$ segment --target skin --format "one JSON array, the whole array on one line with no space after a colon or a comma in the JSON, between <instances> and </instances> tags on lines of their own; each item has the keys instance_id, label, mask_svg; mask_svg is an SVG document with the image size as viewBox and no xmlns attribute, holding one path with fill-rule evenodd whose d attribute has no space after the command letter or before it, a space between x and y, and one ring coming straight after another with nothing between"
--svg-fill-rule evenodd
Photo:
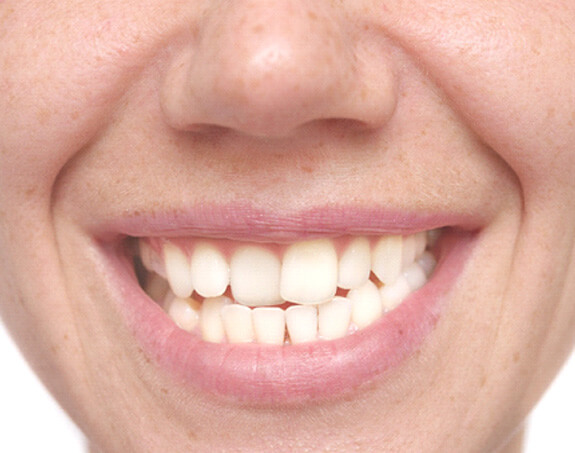
<instances>
[{"instance_id":1,"label":"skin","mask_svg":"<svg viewBox=\"0 0 575 453\"><path fill-rule=\"evenodd\" d=\"M571 76L575 61L575 4L568 0L519 0L500 2L470 0L326 1L281 0L195 1L48 1L6 0L0 3L0 310L4 320L33 367L92 442L94 451L352 451L455 452L520 451L522 423L570 351L575 330L574 210L575 194L575 86ZM182 385L146 359L122 321L91 248L94 224L111 218L181 210L198 203L234 203L246 200L270 212L295 212L309 206L338 204L422 212L456 212L473 218L478 230L477 244L432 335L414 355L363 391L325 402L289 408L255 408L218 400Z\"/></svg>"}]
</instances>

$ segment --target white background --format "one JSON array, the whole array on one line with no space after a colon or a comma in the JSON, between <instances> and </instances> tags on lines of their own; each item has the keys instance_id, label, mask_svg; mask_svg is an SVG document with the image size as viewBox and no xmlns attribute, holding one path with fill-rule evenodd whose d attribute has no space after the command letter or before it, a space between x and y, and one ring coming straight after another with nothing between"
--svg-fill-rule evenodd
<instances>
[{"instance_id":1,"label":"white background","mask_svg":"<svg viewBox=\"0 0 575 453\"><path fill-rule=\"evenodd\" d=\"M82 453L86 451L84 439L81 434L69 420L43 388L21 357L0 322L0 358L2 366L0 373L0 453L32 453L41 452ZM575 453L575 355L564 368L557 380L532 415L526 443L526 453Z\"/></svg>"}]
</instances>

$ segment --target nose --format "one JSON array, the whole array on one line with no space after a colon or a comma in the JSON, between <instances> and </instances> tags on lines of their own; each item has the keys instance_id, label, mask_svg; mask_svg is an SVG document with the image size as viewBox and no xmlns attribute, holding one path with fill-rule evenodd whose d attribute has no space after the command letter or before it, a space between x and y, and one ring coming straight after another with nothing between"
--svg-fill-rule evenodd
<instances>
[{"instance_id":1,"label":"nose","mask_svg":"<svg viewBox=\"0 0 575 453\"><path fill-rule=\"evenodd\" d=\"M360 128L379 128L388 121L394 110L397 99L396 79L388 56L373 48L373 43L366 39L361 28L352 22L337 2L318 0L235 0L221 2L207 11L198 23L195 38L186 44L175 57L163 80L162 106L169 125L180 130L198 131L215 126L258 137L286 137L305 126L341 119Z\"/></svg>"}]
</instances>

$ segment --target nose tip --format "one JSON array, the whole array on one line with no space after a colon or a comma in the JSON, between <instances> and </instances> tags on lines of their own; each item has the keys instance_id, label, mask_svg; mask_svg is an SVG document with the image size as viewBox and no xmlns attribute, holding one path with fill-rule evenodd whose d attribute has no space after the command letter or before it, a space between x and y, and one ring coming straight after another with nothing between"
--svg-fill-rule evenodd
<instances>
[{"instance_id":1,"label":"nose tip","mask_svg":"<svg viewBox=\"0 0 575 453\"><path fill-rule=\"evenodd\" d=\"M343 120L366 127L378 127L387 120L394 108L396 100L395 80L388 62L372 61L365 57L361 41L353 33L343 14L332 6L332 2L278 1L238 1L224 2L205 15L200 25L197 40L186 47L177 58L165 78L162 99L164 111L170 124L180 130L196 130L208 126L218 126L254 136L286 136L305 125L319 121Z\"/></svg>"}]
</instances>

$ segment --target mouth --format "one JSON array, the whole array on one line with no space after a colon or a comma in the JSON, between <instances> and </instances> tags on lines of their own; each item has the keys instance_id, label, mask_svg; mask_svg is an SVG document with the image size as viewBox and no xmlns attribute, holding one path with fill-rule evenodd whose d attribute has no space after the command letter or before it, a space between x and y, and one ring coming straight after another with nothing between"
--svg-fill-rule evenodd
<instances>
[{"instance_id":1,"label":"mouth","mask_svg":"<svg viewBox=\"0 0 575 453\"><path fill-rule=\"evenodd\" d=\"M226 233L214 228L174 228L170 220L164 226L125 228L121 238L106 242L105 252L111 279L118 283L120 306L129 327L147 358L182 384L218 397L244 404L267 405L288 405L335 398L366 386L414 354L433 330L443 312L444 302L470 252L476 232L447 225L387 232L372 226L344 231L336 225L312 235L297 233L277 238L275 234L247 233L232 226L229 238L221 237Z\"/></svg>"}]
</instances>

